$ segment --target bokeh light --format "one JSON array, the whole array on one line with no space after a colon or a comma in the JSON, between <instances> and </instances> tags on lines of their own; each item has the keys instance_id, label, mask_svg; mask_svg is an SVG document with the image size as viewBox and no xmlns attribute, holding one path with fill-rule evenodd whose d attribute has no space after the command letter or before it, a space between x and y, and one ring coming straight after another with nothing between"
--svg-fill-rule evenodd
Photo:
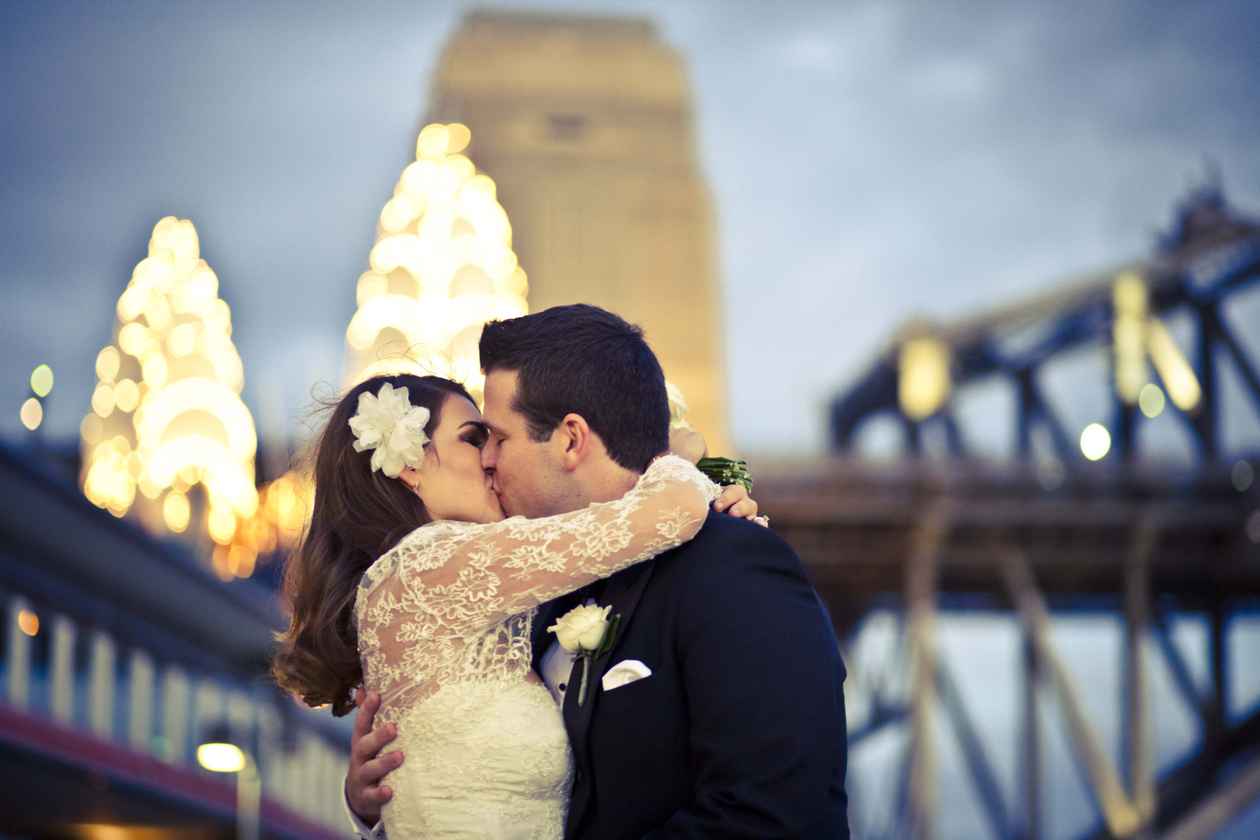
<instances>
[{"instance_id":1,"label":"bokeh light","mask_svg":"<svg viewBox=\"0 0 1260 840\"><path fill-rule=\"evenodd\" d=\"M196 753L198 764L207 771L222 773L234 773L243 770L246 765L246 758L242 750L234 744L221 742L199 744Z\"/></svg>"},{"instance_id":2,"label":"bokeh light","mask_svg":"<svg viewBox=\"0 0 1260 840\"><path fill-rule=\"evenodd\" d=\"M44 416L43 406L37 398L31 397L26 400L22 405L19 413L20 419L24 427L30 431L36 431L42 423Z\"/></svg>"},{"instance_id":3,"label":"bokeh light","mask_svg":"<svg viewBox=\"0 0 1260 840\"><path fill-rule=\"evenodd\" d=\"M34 637L39 633L40 627L40 621L38 615L30 609L22 609L18 611L17 620L17 624L22 633L30 637Z\"/></svg>"},{"instance_id":4,"label":"bokeh light","mask_svg":"<svg viewBox=\"0 0 1260 840\"><path fill-rule=\"evenodd\" d=\"M231 312L218 296L218 277L200 256L198 235L192 222L166 216L154 226L146 257L136 265L129 283L118 300L114 342L98 351L95 367L98 383L92 395L92 411L81 424L84 493L91 502L121 517L138 505L139 521L151 529L183 533L193 521L193 492L205 501L205 530L218 544L231 544L238 521L255 515L258 505L254 467L257 439L253 418L241 398L243 367L231 337Z\"/></svg>"},{"instance_id":5,"label":"bokeh light","mask_svg":"<svg viewBox=\"0 0 1260 840\"><path fill-rule=\"evenodd\" d=\"M127 413L133 412L139 404L140 396L140 388L134 380L125 379L117 383L114 389L114 399L116 407L121 411Z\"/></svg>"},{"instance_id":6,"label":"bokeh light","mask_svg":"<svg viewBox=\"0 0 1260 840\"><path fill-rule=\"evenodd\" d=\"M476 345L484 322L527 314L528 281L512 248L511 226L492 179L476 172L473 162L462 153L472 139L469 129L461 124L431 124L424 127L416 141L416 159L404 169L392 195L380 213L377 239L369 254L369 270L359 277L356 287L357 310L347 329L349 379L352 383L379 373L407 372L436 374L461 381L478 400L484 385Z\"/></svg>"},{"instance_id":7,"label":"bokeh light","mask_svg":"<svg viewBox=\"0 0 1260 840\"><path fill-rule=\"evenodd\" d=\"M1156 417L1164 410L1164 392L1148 380L1147 358L1153 363L1174 405L1186 412L1195 410L1201 398L1201 388L1193 369L1161 321L1149 314L1149 292L1145 281L1139 274L1130 271L1118 274L1113 286L1113 350L1115 387L1121 399L1130 406L1136 402L1147 417Z\"/></svg>"},{"instance_id":8,"label":"bokeh light","mask_svg":"<svg viewBox=\"0 0 1260 840\"><path fill-rule=\"evenodd\" d=\"M1141 276L1133 272L1123 272L1116 277L1113 287L1113 343L1115 382L1118 394L1125 403L1132 404L1139 399L1139 393L1147 378L1145 331L1148 312L1148 293L1146 285Z\"/></svg>"},{"instance_id":9,"label":"bokeh light","mask_svg":"<svg viewBox=\"0 0 1260 840\"><path fill-rule=\"evenodd\" d=\"M121 359L118 349L112 346L102 348L97 357L95 369L100 382L111 383L115 381L121 365Z\"/></svg>"},{"instance_id":10,"label":"bokeh light","mask_svg":"<svg viewBox=\"0 0 1260 840\"><path fill-rule=\"evenodd\" d=\"M1201 398L1201 388L1193 369L1176 344L1168 330L1157 320L1151 319L1147 326L1149 347L1152 360L1162 379L1173 403L1184 412L1189 412L1196 408Z\"/></svg>"},{"instance_id":11,"label":"bokeh light","mask_svg":"<svg viewBox=\"0 0 1260 840\"><path fill-rule=\"evenodd\" d=\"M235 533L236 527L236 519L230 510L223 507L211 507L207 515L206 522L207 530L212 539L221 545L230 544Z\"/></svg>"},{"instance_id":12,"label":"bokeh light","mask_svg":"<svg viewBox=\"0 0 1260 840\"><path fill-rule=\"evenodd\" d=\"M1166 405L1166 398L1161 388L1153 383L1147 383L1141 387L1138 396L1138 405L1143 414L1148 418L1154 419L1162 414Z\"/></svg>"},{"instance_id":13,"label":"bokeh light","mask_svg":"<svg viewBox=\"0 0 1260 840\"><path fill-rule=\"evenodd\" d=\"M914 420L923 420L935 413L942 407L948 398L950 390L950 355L948 346L936 337L916 337L904 341L900 347L898 370L898 392L900 405L907 416Z\"/></svg>"},{"instance_id":14,"label":"bokeh light","mask_svg":"<svg viewBox=\"0 0 1260 840\"><path fill-rule=\"evenodd\" d=\"M1080 449L1085 458L1091 461L1098 461L1107 456L1111 446L1111 436L1106 427L1096 422L1087 425L1083 430L1080 437Z\"/></svg>"},{"instance_id":15,"label":"bokeh light","mask_svg":"<svg viewBox=\"0 0 1260 840\"><path fill-rule=\"evenodd\" d=\"M104 425L100 417L93 413L89 413L84 418L80 425L80 434L82 442L87 445L93 445L99 442L104 432Z\"/></svg>"},{"instance_id":16,"label":"bokeh light","mask_svg":"<svg viewBox=\"0 0 1260 840\"><path fill-rule=\"evenodd\" d=\"M112 386L106 383L101 383L95 388L91 400L91 406L94 413L102 418L107 418L112 413L115 406L114 392Z\"/></svg>"},{"instance_id":17,"label":"bokeh light","mask_svg":"<svg viewBox=\"0 0 1260 840\"><path fill-rule=\"evenodd\" d=\"M167 527L174 533L181 533L185 531L191 518L191 507L186 495L180 492L172 491L166 495L162 505L163 517Z\"/></svg>"},{"instance_id":18,"label":"bokeh light","mask_svg":"<svg viewBox=\"0 0 1260 840\"><path fill-rule=\"evenodd\" d=\"M50 366L46 364L41 364L33 370L30 379L30 388L35 395L41 398L48 396L52 389L54 384L54 375Z\"/></svg>"}]
</instances>

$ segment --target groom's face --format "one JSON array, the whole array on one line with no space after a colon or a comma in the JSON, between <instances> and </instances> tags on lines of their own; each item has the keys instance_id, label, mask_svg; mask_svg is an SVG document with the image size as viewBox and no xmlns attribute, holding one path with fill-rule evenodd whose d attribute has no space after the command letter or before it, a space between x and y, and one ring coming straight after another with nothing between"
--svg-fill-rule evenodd
<instances>
[{"instance_id":1,"label":"groom's face","mask_svg":"<svg viewBox=\"0 0 1260 840\"><path fill-rule=\"evenodd\" d=\"M516 409L517 377L516 371L496 370L487 375L483 418L491 433L489 440L482 450L482 467L492 475L494 488L506 516L520 515L532 518L560 513L572 509L572 504L566 501L570 494L565 492L569 479L560 462L556 444L552 440L536 441L531 438L525 416Z\"/></svg>"}]
</instances>

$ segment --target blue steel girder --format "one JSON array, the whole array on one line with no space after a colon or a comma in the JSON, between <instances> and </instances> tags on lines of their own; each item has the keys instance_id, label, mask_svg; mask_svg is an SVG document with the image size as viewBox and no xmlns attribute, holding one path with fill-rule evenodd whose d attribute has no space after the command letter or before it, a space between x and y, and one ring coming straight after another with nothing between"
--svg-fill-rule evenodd
<instances>
[{"instance_id":1,"label":"blue steel girder","mask_svg":"<svg viewBox=\"0 0 1260 840\"><path fill-rule=\"evenodd\" d=\"M946 326L935 333L950 346L953 393L996 376L1011 382L1017 396L1016 458L1031 459L1031 427L1038 422L1048 430L1058 457L1068 463L1080 457L1037 384L1039 370L1046 362L1087 342L1110 343L1112 334L1112 275L1105 275L1091 286L1065 296L1064 305L1030 319L1025 315L980 319L968 325ZM1260 374L1220 310L1225 301L1260 281L1260 228L1250 228L1247 236L1212 251L1213 262L1207 265L1202 253L1157 256L1140 268L1148 287L1148 307L1155 317L1188 311L1196 324L1195 344L1190 356L1202 393L1200 404L1188 413L1170 406L1182 420L1203 459L1220 457L1220 403L1218 366L1227 359L1233 366L1260 415ZM902 421L906 453L919 454L922 448L921 426L943 424L949 454L965 455L967 436L947 402L936 416L916 422L902 414L898 401L898 341L893 341L852 386L833 400L829 409L832 450L850 451L859 427L876 416L894 416ZM1140 420L1133 407L1116 397L1113 412L1114 453L1122 459L1136 456L1136 427ZM1015 320L1019 328L1041 328L1043 336L1020 351L1005 351L1001 346L1003 334ZM1166 387L1153 369L1155 380Z\"/></svg>"}]
</instances>

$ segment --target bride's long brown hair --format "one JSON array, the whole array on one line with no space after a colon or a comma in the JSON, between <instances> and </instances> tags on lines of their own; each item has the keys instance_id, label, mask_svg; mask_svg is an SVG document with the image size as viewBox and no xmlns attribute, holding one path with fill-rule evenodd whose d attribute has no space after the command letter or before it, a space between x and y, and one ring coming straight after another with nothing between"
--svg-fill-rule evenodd
<instances>
[{"instance_id":1,"label":"bride's long brown hair","mask_svg":"<svg viewBox=\"0 0 1260 840\"><path fill-rule=\"evenodd\" d=\"M401 482L370 469L371 452L354 452L349 420L356 414L360 393L376 393L384 383L407 388L410 403L430 409L431 415L425 431L431 436L438 423L444 403L453 395L472 400L462 385L433 376L396 375L372 377L349 390L335 406L314 450L313 467L315 491L313 513L302 541L286 565L281 597L291 618L288 628L278 635L279 647L272 660L272 673L278 684L312 706L331 704L333 715L344 715L353 709L352 693L363 682L353 615L355 596L362 575L377 558L397 544L403 536L431 519L420 499Z\"/></svg>"}]
</instances>

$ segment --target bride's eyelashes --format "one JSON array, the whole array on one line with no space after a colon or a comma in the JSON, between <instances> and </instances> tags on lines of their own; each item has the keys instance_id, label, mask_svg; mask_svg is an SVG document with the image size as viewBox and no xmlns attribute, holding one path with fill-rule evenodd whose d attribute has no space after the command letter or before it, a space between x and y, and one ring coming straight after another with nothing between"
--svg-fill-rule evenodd
<instances>
[{"instance_id":1,"label":"bride's eyelashes","mask_svg":"<svg viewBox=\"0 0 1260 840\"><path fill-rule=\"evenodd\" d=\"M461 434L461 440L473 446L479 450L483 448L488 441L489 433L486 427L478 425L469 425Z\"/></svg>"}]
</instances>

